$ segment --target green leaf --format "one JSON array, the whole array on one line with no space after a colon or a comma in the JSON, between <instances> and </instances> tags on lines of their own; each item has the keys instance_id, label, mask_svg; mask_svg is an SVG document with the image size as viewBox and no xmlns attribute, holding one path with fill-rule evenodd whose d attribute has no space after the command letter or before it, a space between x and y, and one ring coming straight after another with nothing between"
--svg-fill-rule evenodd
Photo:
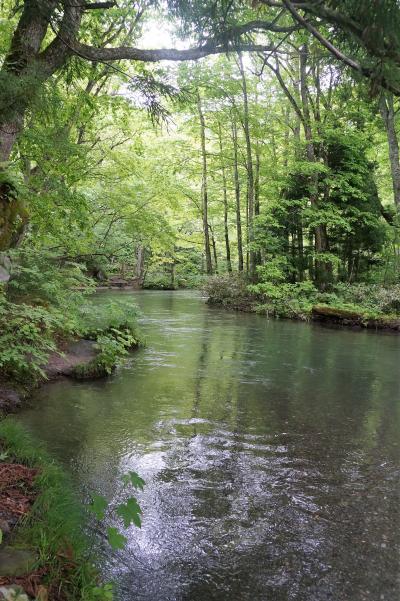
<instances>
[{"instance_id":1,"label":"green leaf","mask_svg":"<svg viewBox=\"0 0 400 601\"><path fill-rule=\"evenodd\" d=\"M92 497L92 501L89 506L90 510L95 514L98 520L103 520L105 516L105 512L108 506L108 502L107 501L103 496L99 495L95 495Z\"/></svg>"},{"instance_id":2,"label":"green leaf","mask_svg":"<svg viewBox=\"0 0 400 601\"><path fill-rule=\"evenodd\" d=\"M135 471L131 471L127 474L123 475L122 480L126 485L131 484L137 489L143 490L144 484L145 486L145 482Z\"/></svg>"},{"instance_id":3,"label":"green leaf","mask_svg":"<svg viewBox=\"0 0 400 601\"><path fill-rule=\"evenodd\" d=\"M139 505L137 502L136 498L132 497L128 499L127 504L121 504L117 507L116 512L118 516L122 518L124 522L124 526L127 528L133 522L137 527L141 528L141 521L140 514L142 513Z\"/></svg>"},{"instance_id":4,"label":"green leaf","mask_svg":"<svg viewBox=\"0 0 400 601\"><path fill-rule=\"evenodd\" d=\"M107 531L108 541L111 546L114 550L122 549L126 547L127 542L127 538L121 534L117 528L113 527L108 527Z\"/></svg>"}]
</instances>

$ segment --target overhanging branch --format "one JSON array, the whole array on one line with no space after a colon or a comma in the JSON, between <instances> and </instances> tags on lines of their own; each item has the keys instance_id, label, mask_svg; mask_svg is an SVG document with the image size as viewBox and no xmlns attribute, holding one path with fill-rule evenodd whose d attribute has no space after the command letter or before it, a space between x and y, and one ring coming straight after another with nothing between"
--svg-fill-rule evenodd
<instances>
[{"instance_id":1,"label":"overhanging branch","mask_svg":"<svg viewBox=\"0 0 400 601\"><path fill-rule=\"evenodd\" d=\"M196 60L211 55L241 51L262 52L274 50L274 44L262 45L252 44L224 45L207 43L206 45L182 50L172 49L158 49L150 50L131 47L99 48L80 43L76 41L70 44L71 50L80 57L93 62L104 62L122 60L133 60L147 62L170 61L183 61Z\"/></svg>"}]
</instances>

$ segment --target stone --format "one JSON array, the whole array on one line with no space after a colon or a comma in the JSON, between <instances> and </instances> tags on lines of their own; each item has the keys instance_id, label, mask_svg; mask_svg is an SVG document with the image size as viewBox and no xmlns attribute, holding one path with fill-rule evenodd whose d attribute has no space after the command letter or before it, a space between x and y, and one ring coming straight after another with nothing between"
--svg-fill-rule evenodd
<instances>
[{"instance_id":1,"label":"stone","mask_svg":"<svg viewBox=\"0 0 400 601\"><path fill-rule=\"evenodd\" d=\"M10 273L4 267L0 265L0 282L8 282L10 278Z\"/></svg>"},{"instance_id":2,"label":"stone","mask_svg":"<svg viewBox=\"0 0 400 601\"><path fill-rule=\"evenodd\" d=\"M2 531L3 535L9 533L11 529L9 523L4 519L0 518L0 530Z\"/></svg>"},{"instance_id":3,"label":"stone","mask_svg":"<svg viewBox=\"0 0 400 601\"><path fill-rule=\"evenodd\" d=\"M8 586L4 586L0 587L0 600L9 601L29 601L29 597L25 592L23 588L18 585L12 585Z\"/></svg>"},{"instance_id":4,"label":"stone","mask_svg":"<svg viewBox=\"0 0 400 601\"><path fill-rule=\"evenodd\" d=\"M0 549L0 577L15 577L24 575L32 571L35 566L37 559L36 555L32 550L25 548L21 548L5 547L4 549Z\"/></svg>"},{"instance_id":5,"label":"stone","mask_svg":"<svg viewBox=\"0 0 400 601\"><path fill-rule=\"evenodd\" d=\"M6 413L12 412L21 405L21 398L19 394L14 390L5 386L0 383L0 412L2 411Z\"/></svg>"}]
</instances>

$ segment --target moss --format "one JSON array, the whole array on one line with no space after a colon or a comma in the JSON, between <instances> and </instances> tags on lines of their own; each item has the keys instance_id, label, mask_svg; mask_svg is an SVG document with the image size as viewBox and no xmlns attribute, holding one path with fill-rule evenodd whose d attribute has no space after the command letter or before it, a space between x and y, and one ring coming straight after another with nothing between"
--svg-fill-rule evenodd
<instances>
[{"instance_id":1,"label":"moss","mask_svg":"<svg viewBox=\"0 0 400 601\"><path fill-rule=\"evenodd\" d=\"M106 377L109 373L106 368L104 364L98 359L96 358L86 364L81 364L75 367L71 372L71 377L80 380L94 379ZM111 370L115 369L115 365Z\"/></svg>"},{"instance_id":2,"label":"moss","mask_svg":"<svg viewBox=\"0 0 400 601\"><path fill-rule=\"evenodd\" d=\"M89 541L83 533L85 518L84 510L75 499L71 482L68 477L43 449L40 445L36 444L25 430L10 417L0 422L0 440L3 452L7 452L7 460L13 460L38 469L39 473L35 480L35 487L37 491L37 497L28 516L18 526L12 541L13 546L32 547L38 554L36 570L43 568L45 572L43 584L50 590L61 590L62 598L71 601L87 601L105 599L110 597L103 596L98 585L98 574L91 560L89 550Z\"/></svg>"}]
</instances>

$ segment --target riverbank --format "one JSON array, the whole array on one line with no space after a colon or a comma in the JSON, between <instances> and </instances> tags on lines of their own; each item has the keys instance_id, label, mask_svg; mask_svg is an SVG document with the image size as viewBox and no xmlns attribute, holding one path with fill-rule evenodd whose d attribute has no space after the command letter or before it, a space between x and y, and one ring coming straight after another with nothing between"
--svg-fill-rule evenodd
<instances>
[{"instance_id":1,"label":"riverbank","mask_svg":"<svg viewBox=\"0 0 400 601\"><path fill-rule=\"evenodd\" d=\"M82 508L75 499L72 487L67 476L36 441L32 440L22 427L8 417L0 422L0 525L2 541L0 547L0 590L4 596L9 587L14 587L22 593L17 598L21 601L32 598L38 601L70 601L112 598L106 596L107 589L99 588L97 571L90 556L89 543L83 532L85 517Z\"/></svg>"},{"instance_id":2,"label":"riverbank","mask_svg":"<svg viewBox=\"0 0 400 601\"><path fill-rule=\"evenodd\" d=\"M330 292L321 292L315 289L309 281L296 284L267 284L249 285L244 279L231 276L220 276L209 279L205 288L208 304L231 310L261 314L270 317L314 322L326 325L356 329L364 329L400 332L400 290L396 287L388 288L364 285L340 286Z\"/></svg>"}]
</instances>

